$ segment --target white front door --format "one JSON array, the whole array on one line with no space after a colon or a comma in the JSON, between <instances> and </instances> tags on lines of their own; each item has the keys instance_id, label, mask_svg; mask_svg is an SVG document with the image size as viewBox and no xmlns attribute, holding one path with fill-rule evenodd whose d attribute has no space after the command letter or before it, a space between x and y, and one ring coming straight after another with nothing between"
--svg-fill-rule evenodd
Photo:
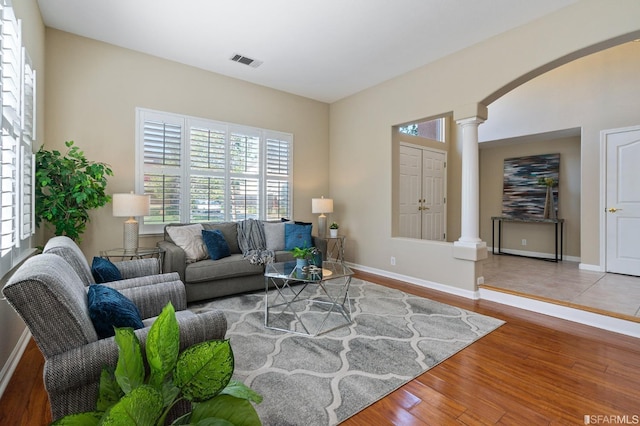
<instances>
[{"instance_id":1,"label":"white front door","mask_svg":"<svg viewBox=\"0 0 640 426\"><path fill-rule=\"evenodd\" d=\"M400 144L400 158L399 235L403 237L444 241L446 221L445 200L446 176L445 172L446 158L446 152Z\"/></svg>"},{"instance_id":2,"label":"white front door","mask_svg":"<svg viewBox=\"0 0 640 426\"><path fill-rule=\"evenodd\" d=\"M640 126L632 128L609 130L603 132L603 136L606 153L606 197L605 202L606 256L606 272L612 272L640 276Z\"/></svg>"}]
</instances>

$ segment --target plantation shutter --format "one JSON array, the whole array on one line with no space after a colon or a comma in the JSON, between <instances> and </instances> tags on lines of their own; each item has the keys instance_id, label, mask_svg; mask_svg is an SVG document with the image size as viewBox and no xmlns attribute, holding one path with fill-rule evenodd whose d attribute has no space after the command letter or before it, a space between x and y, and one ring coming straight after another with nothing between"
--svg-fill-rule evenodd
<instances>
[{"instance_id":1,"label":"plantation shutter","mask_svg":"<svg viewBox=\"0 0 640 426\"><path fill-rule=\"evenodd\" d=\"M223 221L225 217L226 206L225 199L226 186L225 182L226 164L226 131L225 126L212 123L199 123L193 120L190 124L190 153L191 165L190 188L190 222L200 222Z\"/></svg>"},{"instance_id":2,"label":"plantation shutter","mask_svg":"<svg viewBox=\"0 0 640 426\"><path fill-rule=\"evenodd\" d=\"M230 170L229 187L229 204L231 220L237 221L251 218L257 220L260 216L260 187L259 183L260 159L260 135L251 131L250 129L237 128L230 131L229 142L229 166Z\"/></svg>"},{"instance_id":3,"label":"plantation shutter","mask_svg":"<svg viewBox=\"0 0 640 426\"><path fill-rule=\"evenodd\" d=\"M267 200L266 211L266 220L276 220L283 217L288 218L292 216L290 210L291 202L290 180L291 174L292 160L291 141L268 135L266 139L266 196Z\"/></svg>"},{"instance_id":4,"label":"plantation shutter","mask_svg":"<svg viewBox=\"0 0 640 426\"><path fill-rule=\"evenodd\" d=\"M155 226L155 231L161 230L164 224L181 221L182 202L181 198L183 177L182 173L183 143L183 133L184 125L182 119L173 120L162 117L158 117L153 114L147 114L142 123L142 132L143 150L142 154L144 173L143 193L150 196L150 215L144 218L144 225Z\"/></svg>"},{"instance_id":5,"label":"plantation shutter","mask_svg":"<svg viewBox=\"0 0 640 426\"><path fill-rule=\"evenodd\" d=\"M35 164L33 153L33 143L36 138L35 118L36 100L36 92L35 88L36 76L36 71L33 69L31 61L25 49L23 49L23 59L24 63L23 68L22 119L21 158L22 170L21 176L20 229L20 239L26 239L35 233L35 198L34 187L35 173L33 165Z\"/></svg>"}]
</instances>

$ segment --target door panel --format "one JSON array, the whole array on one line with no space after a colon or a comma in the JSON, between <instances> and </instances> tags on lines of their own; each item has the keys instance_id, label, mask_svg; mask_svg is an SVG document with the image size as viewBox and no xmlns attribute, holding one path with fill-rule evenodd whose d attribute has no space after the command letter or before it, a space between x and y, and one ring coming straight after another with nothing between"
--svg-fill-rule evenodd
<instances>
[{"instance_id":1,"label":"door panel","mask_svg":"<svg viewBox=\"0 0 640 426\"><path fill-rule=\"evenodd\" d=\"M640 127L631 129L622 129L605 132L606 166L606 271L611 272L640 276L640 210L640 154Z\"/></svg>"},{"instance_id":2,"label":"door panel","mask_svg":"<svg viewBox=\"0 0 640 426\"><path fill-rule=\"evenodd\" d=\"M423 150L423 199L424 197L423 209L422 238L432 240L441 241L445 240L444 190L445 153L428 150Z\"/></svg>"},{"instance_id":3,"label":"door panel","mask_svg":"<svg viewBox=\"0 0 640 426\"><path fill-rule=\"evenodd\" d=\"M422 156L421 150L405 146L400 146L400 194L399 199L400 205L399 214L399 234L401 237L414 238L421 238L421 223L420 212L418 209L421 196L421 178Z\"/></svg>"}]
</instances>

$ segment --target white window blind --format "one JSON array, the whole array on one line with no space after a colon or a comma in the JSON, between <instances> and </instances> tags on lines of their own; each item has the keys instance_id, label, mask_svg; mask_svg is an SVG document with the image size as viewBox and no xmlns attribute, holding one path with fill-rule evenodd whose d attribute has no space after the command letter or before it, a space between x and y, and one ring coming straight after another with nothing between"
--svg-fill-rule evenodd
<instances>
[{"instance_id":1,"label":"white window blind","mask_svg":"<svg viewBox=\"0 0 640 426\"><path fill-rule=\"evenodd\" d=\"M150 216L145 217L141 228L143 233L160 233L165 224L176 222L238 221L249 218L260 219L274 219L291 215L292 155L292 135L278 132L210 120L143 109L137 109L137 190L151 195L152 205Z\"/></svg>"}]
</instances>

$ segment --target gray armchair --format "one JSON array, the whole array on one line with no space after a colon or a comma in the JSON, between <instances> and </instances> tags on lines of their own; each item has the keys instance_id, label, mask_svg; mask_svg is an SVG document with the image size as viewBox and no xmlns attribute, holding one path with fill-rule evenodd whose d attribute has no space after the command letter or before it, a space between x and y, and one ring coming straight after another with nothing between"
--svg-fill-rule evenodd
<instances>
[{"instance_id":1,"label":"gray armchair","mask_svg":"<svg viewBox=\"0 0 640 426\"><path fill-rule=\"evenodd\" d=\"M94 410L97 398L101 370L104 365L116 366L118 349L113 337L99 339L89 316L86 281L80 278L73 267L61 256L49 253L45 253L28 259L10 279L3 289L4 295L10 304L24 320L45 358L44 381L51 405L52 417L55 421L66 414ZM169 301L173 304L180 327L181 350L201 341L224 338L227 325L224 315L219 311L210 311L196 314L186 309L186 295L183 283L177 278L171 281L143 283L140 279L126 280L116 282L119 291L134 302L139 309L146 327L135 331L142 345L144 346L151 323Z\"/></svg>"}]
</instances>

